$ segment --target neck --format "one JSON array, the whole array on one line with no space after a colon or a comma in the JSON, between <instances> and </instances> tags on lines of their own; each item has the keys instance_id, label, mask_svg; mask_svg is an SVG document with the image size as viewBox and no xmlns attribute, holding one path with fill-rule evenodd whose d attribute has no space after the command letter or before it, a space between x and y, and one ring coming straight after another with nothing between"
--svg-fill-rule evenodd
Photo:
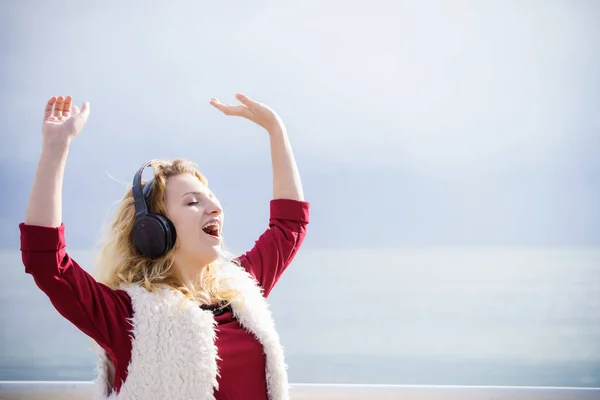
<instances>
[{"instance_id":1,"label":"neck","mask_svg":"<svg viewBox=\"0 0 600 400\"><path fill-rule=\"evenodd\" d=\"M209 264L196 259L179 254L174 257L174 268L178 278L185 287L192 292L199 303L210 303L213 301L205 290L205 284L203 276Z\"/></svg>"}]
</instances>

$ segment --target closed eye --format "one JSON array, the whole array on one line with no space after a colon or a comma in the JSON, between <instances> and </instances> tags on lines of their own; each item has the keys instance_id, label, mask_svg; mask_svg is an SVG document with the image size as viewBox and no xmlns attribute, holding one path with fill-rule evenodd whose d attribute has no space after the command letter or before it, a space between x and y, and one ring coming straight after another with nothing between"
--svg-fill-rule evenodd
<instances>
[{"instance_id":1,"label":"closed eye","mask_svg":"<svg viewBox=\"0 0 600 400\"><path fill-rule=\"evenodd\" d=\"M189 206L199 204L199 202L195 201L193 202L188 203Z\"/></svg>"}]
</instances>

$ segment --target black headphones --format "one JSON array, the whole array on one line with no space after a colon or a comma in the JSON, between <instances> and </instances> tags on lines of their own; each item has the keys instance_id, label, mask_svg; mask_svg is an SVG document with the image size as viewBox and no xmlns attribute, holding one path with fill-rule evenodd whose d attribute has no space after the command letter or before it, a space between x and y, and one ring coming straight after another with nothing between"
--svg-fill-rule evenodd
<instances>
[{"instance_id":1,"label":"black headphones","mask_svg":"<svg viewBox=\"0 0 600 400\"><path fill-rule=\"evenodd\" d=\"M132 190L134 200L135 214L135 218L132 235L134 245L139 252L150 259L156 259L162 256L174 246L176 239L176 232L173 223L163 215L150 213L146 201L150 194L154 179L146 183L143 188L141 183L143 170L150 165L152 161L148 161L137 171L133 179Z\"/></svg>"}]
</instances>

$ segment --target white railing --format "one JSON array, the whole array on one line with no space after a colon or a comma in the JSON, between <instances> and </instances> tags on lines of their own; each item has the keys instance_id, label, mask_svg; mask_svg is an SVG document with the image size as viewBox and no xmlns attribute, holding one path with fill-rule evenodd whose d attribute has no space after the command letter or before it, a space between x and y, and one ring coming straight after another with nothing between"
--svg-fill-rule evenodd
<instances>
[{"instance_id":1,"label":"white railing","mask_svg":"<svg viewBox=\"0 0 600 400\"><path fill-rule=\"evenodd\" d=\"M446 386L390 385L312 384L293 384L292 389L292 400L361 400L366 399L373 400L390 399L413 400L480 400L484 399L509 400L600 400L600 388L544 387ZM18 381L0 381L0 400L80 400L92 398L93 383L89 382L40 382Z\"/></svg>"}]
</instances>

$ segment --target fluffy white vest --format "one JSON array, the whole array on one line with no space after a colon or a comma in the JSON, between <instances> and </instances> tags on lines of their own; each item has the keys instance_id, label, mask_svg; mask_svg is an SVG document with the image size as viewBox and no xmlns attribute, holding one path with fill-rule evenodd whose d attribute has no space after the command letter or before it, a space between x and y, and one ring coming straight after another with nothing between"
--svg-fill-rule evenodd
<instances>
[{"instance_id":1,"label":"fluffy white vest","mask_svg":"<svg viewBox=\"0 0 600 400\"><path fill-rule=\"evenodd\" d=\"M100 358L98 368L96 400L154 399L203 400L214 400L213 391L218 388L217 351L215 344L215 321L212 312L203 310L196 304L186 299L177 291L165 289L156 294L137 286L124 287L132 300L134 314L131 321L133 326L132 352L127 377L118 394L112 391L112 379L114 368L109 358L103 350L98 351ZM232 262L221 267L221 273L228 277L227 286L243 291L244 297L233 301L232 310L241 325L254 334L264 348L266 364L267 392L270 400L289 400L289 387L283 351L269 307L256 281L241 267Z\"/></svg>"}]
</instances>

